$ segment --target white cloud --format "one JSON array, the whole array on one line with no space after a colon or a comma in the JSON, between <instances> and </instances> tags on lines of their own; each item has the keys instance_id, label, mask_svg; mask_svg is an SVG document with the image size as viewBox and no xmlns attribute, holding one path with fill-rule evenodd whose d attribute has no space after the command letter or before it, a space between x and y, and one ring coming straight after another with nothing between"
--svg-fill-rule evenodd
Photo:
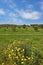
<instances>
[{"instance_id":1,"label":"white cloud","mask_svg":"<svg viewBox=\"0 0 43 65\"><path fill-rule=\"evenodd\" d=\"M40 19L40 17L41 13L36 11L35 11L31 13L31 18L34 19Z\"/></svg>"},{"instance_id":2,"label":"white cloud","mask_svg":"<svg viewBox=\"0 0 43 65\"><path fill-rule=\"evenodd\" d=\"M29 12L21 11L17 10L20 16L25 19L35 20L40 19L41 13L36 11Z\"/></svg>"},{"instance_id":3,"label":"white cloud","mask_svg":"<svg viewBox=\"0 0 43 65\"><path fill-rule=\"evenodd\" d=\"M25 13L21 14L23 18L28 19L39 19L40 18L39 14L41 14L39 12L35 12L27 13L23 12Z\"/></svg>"},{"instance_id":4,"label":"white cloud","mask_svg":"<svg viewBox=\"0 0 43 65\"><path fill-rule=\"evenodd\" d=\"M5 15L5 11L2 9L0 9L0 15Z\"/></svg>"}]
</instances>

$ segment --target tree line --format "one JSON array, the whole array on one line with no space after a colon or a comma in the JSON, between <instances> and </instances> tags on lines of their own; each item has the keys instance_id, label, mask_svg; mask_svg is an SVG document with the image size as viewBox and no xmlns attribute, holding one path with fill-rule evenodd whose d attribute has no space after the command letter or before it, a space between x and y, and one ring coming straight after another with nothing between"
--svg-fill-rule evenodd
<instances>
[{"instance_id":1,"label":"tree line","mask_svg":"<svg viewBox=\"0 0 43 65\"><path fill-rule=\"evenodd\" d=\"M7 28L8 30L9 27L13 29L15 32L16 28L16 27L21 28L21 27L25 29L25 28L29 27L33 27L35 31L36 30L37 32L38 28L39 28L43 29L43 24L33 24L27 25L25 24L21 25L9 24L0 24L0 28Z\"/></svg>"}]
</instances>

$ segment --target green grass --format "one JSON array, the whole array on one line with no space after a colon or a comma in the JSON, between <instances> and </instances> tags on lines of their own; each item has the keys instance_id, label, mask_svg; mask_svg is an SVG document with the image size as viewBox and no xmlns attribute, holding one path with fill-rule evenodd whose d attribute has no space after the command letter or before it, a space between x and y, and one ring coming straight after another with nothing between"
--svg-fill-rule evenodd
<instances>
[{"instance_id":1,"label":"green grass","mask_svg":"<svg viewBox=\"0 0 43 65\"><path fill-rule=\"evenodd\" d=\"M0 30L0 52L1 54L1 50L9 44L13 42L15 40L16 40L26 43L32 43L32 46L34 46L40 51L42 56L43 56L43 30L41 29L37 30L39 31L35 31L31 28L27 29L18 29L14 32L10 27L8 30L4 31L4 29L2 27ZM8 35L5 35L6 34Z\"/></svg>"}]
</instances>

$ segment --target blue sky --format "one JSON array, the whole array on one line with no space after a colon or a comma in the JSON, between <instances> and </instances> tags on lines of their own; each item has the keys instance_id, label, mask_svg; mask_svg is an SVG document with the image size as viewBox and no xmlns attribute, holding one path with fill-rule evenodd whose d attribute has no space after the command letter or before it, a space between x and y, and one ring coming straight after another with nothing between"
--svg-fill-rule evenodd
<instances>
[{"instance_id":1,"label":"blue sky","mask_svg":"<svg viewBox=\"0 0 43 65\"><path fill-rule=\"evenodd\" d=\"M43 0L0 0L0 24L21 24L19 25L24 24L43 24Z\"/></svg>"}]
</instances>

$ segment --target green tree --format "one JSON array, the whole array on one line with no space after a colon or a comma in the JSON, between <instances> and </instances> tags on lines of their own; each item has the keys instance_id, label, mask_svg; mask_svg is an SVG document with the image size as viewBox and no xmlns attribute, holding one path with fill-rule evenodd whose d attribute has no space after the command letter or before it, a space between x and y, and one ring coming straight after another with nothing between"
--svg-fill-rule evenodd
<instances>
[{"instance_id":1,"label":"green tree","mask_svg":"<svg viewBox=\"0 0 43 65\"><path fill-rule=\"evenodd\" d=\"M26 28L26 25L24 23L23 28Z\"/></svg>"},{"instance_id":2,"label":"green tree","mask_svg":"<svg viewBox=\"0 0 43 65\"><path fill-rule=\"evenodd\" d=\"M35 26L33 27L35 31L38 31L38 26Z\"/></svg>"}]
</instances>

